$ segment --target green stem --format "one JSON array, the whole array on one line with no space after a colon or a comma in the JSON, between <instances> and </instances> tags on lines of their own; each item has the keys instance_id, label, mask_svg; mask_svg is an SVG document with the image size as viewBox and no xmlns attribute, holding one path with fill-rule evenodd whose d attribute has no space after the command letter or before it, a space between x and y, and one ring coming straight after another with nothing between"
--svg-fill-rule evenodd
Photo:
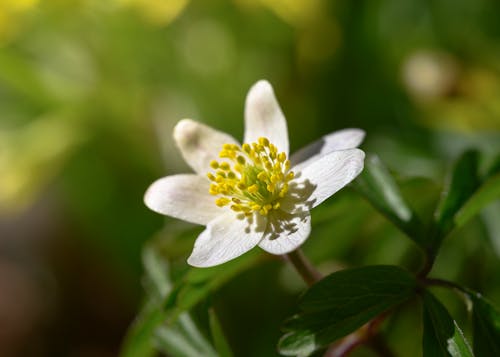
<instances>
[{"instance_id":1,"label":"green stem","mask_svg":"<svg viewBox=\"0 0 500 357\"><path fill-rule=\"evenodd\" d=\"M311 286L322 278L322 274L316 270L310 261L309 261L300 248L299 248L285 255L286 257L303 279L307 285Z\"/></svg>"},{"instance_id":2,"label":"green stem","mask_svg":"<svg viewBox=\"0 0 500 357\"><path fill-rule=\"evenodd\" d=\"M447 280L434 278L426 278L421 280L424 285L431 286L436 286L450 288L458 291L466 295L469 295L469 292L463 287L458 284L455 283Z\"/></svg>"}]
</instances>

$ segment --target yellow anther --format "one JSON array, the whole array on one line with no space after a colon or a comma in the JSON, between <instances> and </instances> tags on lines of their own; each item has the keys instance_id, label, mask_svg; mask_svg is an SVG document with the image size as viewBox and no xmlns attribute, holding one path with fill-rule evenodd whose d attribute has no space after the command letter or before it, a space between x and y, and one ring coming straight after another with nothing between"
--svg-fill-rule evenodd
<instances>
[{"instance_id":1,"label":"yellow anther","mask_svg":"<svg viewBox=\"0 0 500 357\"><path fill-rule=\"evenodd\" d=\"M219 168L219 164L216 160L212 160L210 163L211 168L213 169L217 169Z\"/></svg>"},{"instance_id":2,"label":"yellow anther","mask_svg":"<svg viewBox=\"0 0 500 357\"><path fill-rule=\"evenodd\" d=\"M242 182L239 182L237 185L237 187L241 190L242 190L246 189L246 185Z\"/></svg>"},{"instance_id":3,"label":"yellow anther","mask_svg":"<svg viewBox=\"0 0 500 357\"><path fill-rule=\"evenodd\" d=\"M225 206L231 202L228 198L222 197L220 198L218 198L215 202L217 206L221 207Z\"/></svg>"},{"instance_id":4,"label":"yellow anther","mask_svg":"<svg viewBox=\"0 0 500 357\"><path fill-rule=\"evenodd\" d=\"M258 140L259 144L263 146L268 147L269 145L269 141L268 139L264 137L260 137Z\"/></svg>"},{"instance_id":5,"label":"yellow anther","mask_svg":"<svg viewBox=\"0 0 500 357\"><path fill-rule=\"evenodd\" d=\"M209 189L209 193L218 197L215 202L217 206L222 207L229 205L231 210L237 213L237 217L241 218L250 217L257 212L265 217L270 211L281 209L280 200L288 194L288 182L294 179L294 173L288 170L291 165L284 152L278 152L277 147L271 143L268 138L260 137L256 142L243 144L241 148L234 144L224 144L219 154L220 158L227 159L218 161L214 160L210 162L210 167L214 170L206 175L211 182Z\"/></svg>"},{"instance_id":6,"label":"yellow anther","mask_svg":"<svg viewBox=\"0 0 500 357\"><path fill-rule=\"evenodd\" d=\"M237 164L233 166L234 170L240 173L242 173L244 170L244 166L239 164Z\"/></svg>"},{"instance_id":7,"label":"yellow anther","mask_svg":"<svg viewBox=\"0 0 500 357\"><path fill-rule=\"evenodd\" d=\"M241 207L242 206L236 205L231 205L231 207L230 207L233 211L238 212L240 212L242 210Z\"/></svg>"},{"instance_id":8,"label":"yellow anther","mask_svg":"<svg viewBox=\"0 0 500 357\"><path fill-rule=\"evenodd\" d=\"M207 173L207 178L211 181L215 181L216 179L216 177L211 173Z\"/></svg>"},{"instance_id":9,"label":"yellow anther","mask_svg":"<svg viewBox=\"0 0 500 357\"><path fill-rule=\"evenodd\" d=\"M267 180L268 176L266 172L267 171L261 171L257 176L257 177L260 181L264 181Z\"/></svg>"},{"instance_id":10,"label":"yellow anther","mask_svg":"<svg viewBox=\"0 0 500 357\"><path fill-rule=\"evenodd\" d=\"M213 184L211 184L209 189L209 193L213 195L215 195L219 194L218 187L217 185Z\"/></svg>"},{"instance_id":11,"label":"yellow anther","mask_svg":"<svg viewBox=\"0 0 500 357\"><path fill-rule=\"evenodd\" d=\"M245 165L246 161L244 157L240 155L240 156L237 157L237 162L241 165Z\"/></svg>"}]
</instances>

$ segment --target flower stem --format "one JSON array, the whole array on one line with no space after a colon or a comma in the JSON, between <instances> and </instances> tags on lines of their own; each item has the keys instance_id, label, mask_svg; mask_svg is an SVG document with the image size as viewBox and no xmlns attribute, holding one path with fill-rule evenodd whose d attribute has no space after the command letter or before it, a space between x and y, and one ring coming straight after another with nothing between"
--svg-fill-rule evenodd
<instances>
[{"instance_id":1,"label":"flower stem","mask_svg":"<svg viewBox=\"0 0 500 357\"><path fill-rule=\"evenodd\" d=\"M436 286L448 288L455 290L461 293L466 296L469 296L469 291L465 288L453 282L447 280L434 278L427 278L422 280L423 284L429 286Z\"/></svg>"},{"instance_id":2,"label":"flower stem","mask_svg":"<svg viewBox=\"0 0 500 357\"><path fill-rule=\"evenodd\" d=\"M310 261L309 261L300 248L299 248L285 255L286 257L303 279L307 285L311 286L322 278L322 274L316 270Z\"/></svg>"}]
</instances>

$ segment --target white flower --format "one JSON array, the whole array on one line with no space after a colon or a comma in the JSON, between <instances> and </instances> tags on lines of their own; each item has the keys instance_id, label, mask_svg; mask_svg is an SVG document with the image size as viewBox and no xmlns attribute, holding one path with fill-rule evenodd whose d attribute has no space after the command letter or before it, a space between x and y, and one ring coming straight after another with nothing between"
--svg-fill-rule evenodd
<instances>
[{"instance_id":1,"label":"white flower","mask_svg":"<svg viewBox=\"0 0 500 357\"><path fill-rule=\"evenodd\" d=\"M153 211L198 224L206 225L206 229L198 237L187 263L197 267L208 267L218 265L235 258L257 246L272 254L286 254L298 248L308 237L311 229L309 211L353 180L363 170L364 152L356 148L364 138L364 132L359 129L347 129L332 133L298 151L288 159L289 145L286 120L278 104L271 86L267 81L259 81L248 92L245 107L245 137L241 146L234 138L200 123L187 119L181 120L174 129L174 138L184 158L196 173L169 176L159 179L150 186L145 195L145 203Z\"/></svg>"}]
</instances>

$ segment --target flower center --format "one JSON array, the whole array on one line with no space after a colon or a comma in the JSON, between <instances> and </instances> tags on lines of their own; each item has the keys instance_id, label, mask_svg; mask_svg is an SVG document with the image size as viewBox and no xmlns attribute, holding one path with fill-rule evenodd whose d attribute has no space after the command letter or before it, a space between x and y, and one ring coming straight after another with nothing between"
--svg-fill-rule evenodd
<instances>
[{"instance_id":1,"label":"flower center","mask_svg":"<svg viewBox=\"0 0 500 357\"><path fill-rule=\"evenodd\" d=\"M262 137L252 144L245 143L241 147L235 144L224 144L219 156L222 160L212 160L210 165L214 171L206 174L211 182L209 193L215 196L219 196L215 201L216 206L223 207L229 205L232 210L248 217L254 212L258 212L265 217L269 212L280 208L280 201L287 193L289 188L288 182L294 178L294 172L289 170L291 165L284 152L278 152L277 148L266 138Z\"/></svg>"}]
</instances>

